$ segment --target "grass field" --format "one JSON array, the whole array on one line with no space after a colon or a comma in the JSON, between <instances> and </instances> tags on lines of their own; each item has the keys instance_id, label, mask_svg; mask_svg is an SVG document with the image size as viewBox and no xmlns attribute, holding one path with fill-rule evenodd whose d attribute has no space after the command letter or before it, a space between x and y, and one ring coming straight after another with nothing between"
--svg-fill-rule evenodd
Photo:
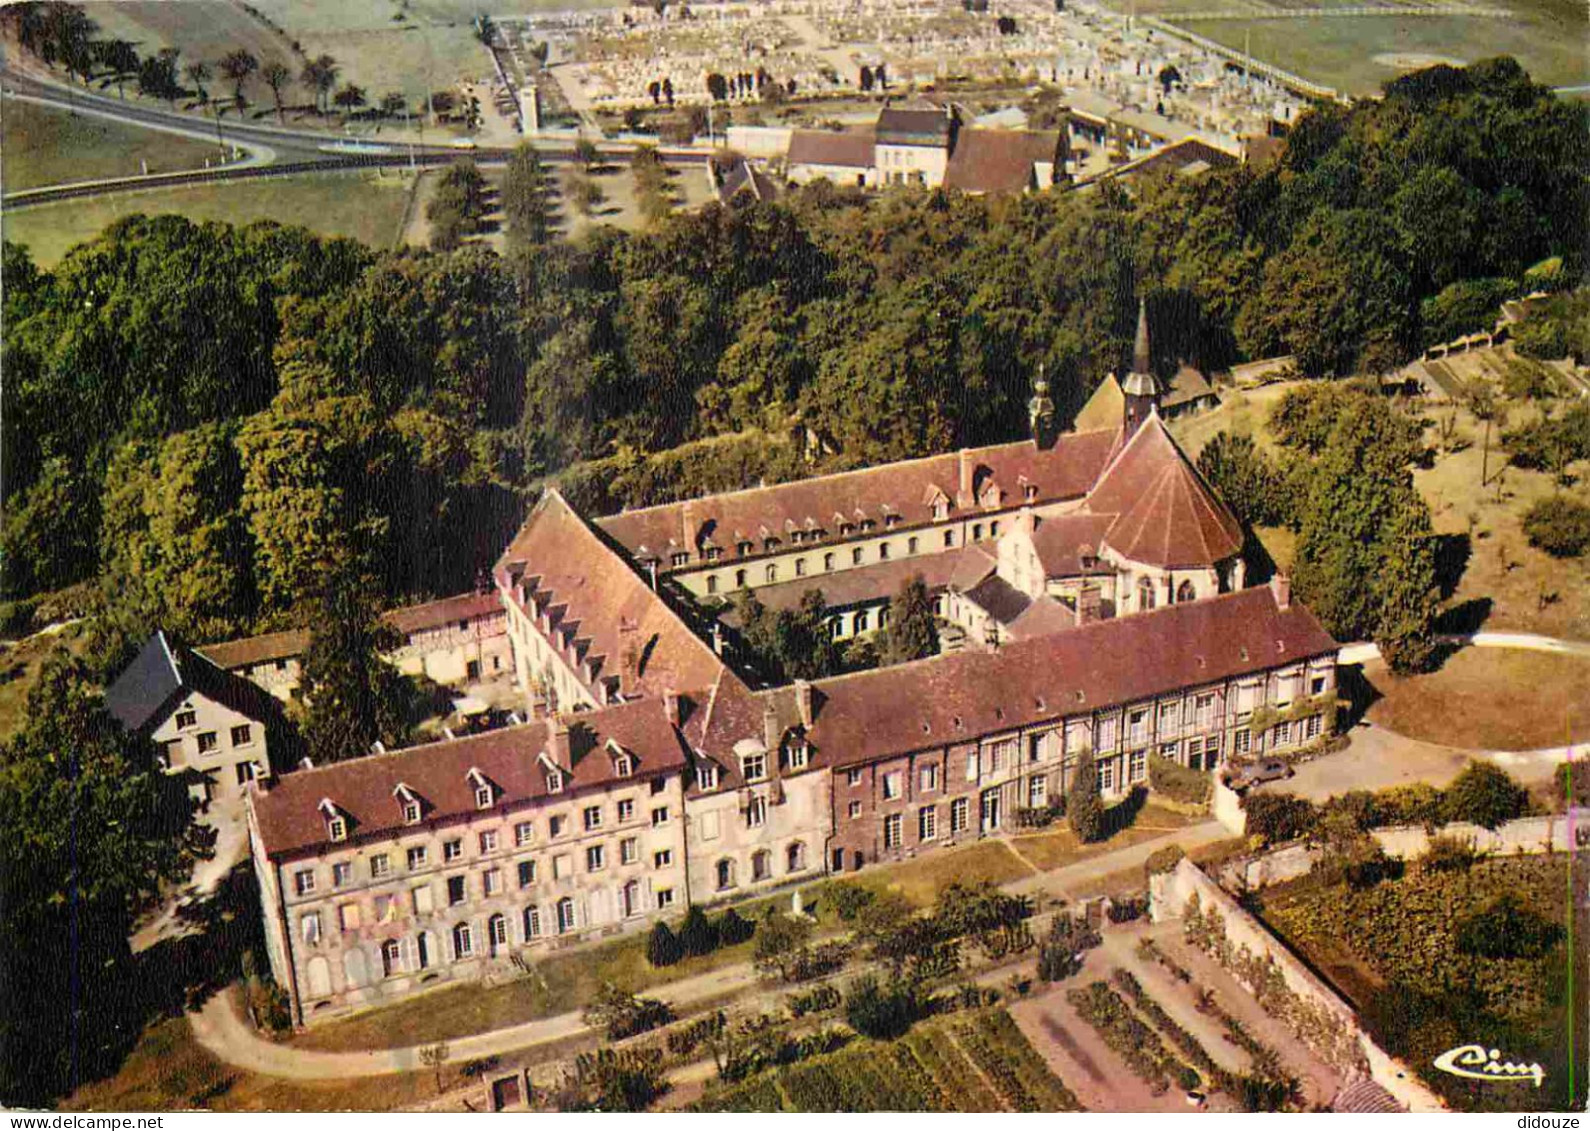
<instances>
[{"instance_id":1,"label":"grass field","mask_svg":"<svg viewBox=\"0 0 1590 1131\"><path fill-rule=\"evenodd\" d=\"M87 0L79 5L99 25L101 38L124 38L133 44L140 56L151 55L165 46L180 49L179 67L200 59L215 69L215 61L234 49L244 48L260 60L261 66L277 61L288 67L296 78L304 60L295 54L288 39L227 0L182 0L179 4L162 0ZM211 94L230 97L230 88L223 79L210 79ZM255 82L254 101L269 100L269 93L262 83Z\"/></svg>"},{"instance_id":2,"label":"grass field","mask_svg":"<svg viewBox=\"0 0 1590 1131\"><path fill-rule=\"evenodd\" d=\"M27 245L40 267L52 267L74 246L93 237L115 220L131 214L178 213L196 222L218 220L241 225L264 219L306 227L323 235L352 237L379 249L392 246L397 239L411 182L405 175L351 172L141 191L7 210L0 222L5 239Z\"/></svg>"},{"instance_id":3,"label":"grass field","mask_svg":"<svg viewBox=\"0 0 1590 1131\"><path fill-rule=\"evenodd\" d=\"M751 960L752 942L727 947L662 968L654 968L645 960L646 933L641 933L600 946L553 956L535 964L538 976L519 979L488 989L477 983L461 983L343 1021L331 1022L292 1038L298 1047L335 1051L406 1047L473 1034L580 1009L605 982L639 993L653 986L687 978Z\"/></svg>"},{"instance_id":4,"label":"grass field","mask_svg":"<svg viewBox=\"0 0 1590 1131\"><path fill-rule=\"evenodd\" d=\"M435 1076L429 1071L327 1081L294 1081L251 1073L222 1062L197 1043L185 1018L164 1020L150 1027L114 1077L81 1087L60 1104L65 1111L183 1111L201 1109L219 1111L385 1111L423 1103L435 1095Z\"/></svg>"},{"instance_id":5,"label":"grass field","mask_svg":"<svg viewBox=\"0 0 1590 1131\"><path fill-rule=\"evenodd\" d=\"M1558 87L1583 84L1590 70L1583 47L1590 29L1585 6L1572 0L1513 0L1499 4L1515 13L1511 18L1455 16L1415 17L1391 15L1208 20L1179 18L1181 13L1229 9L1261 11L1305 5L1270 3L1250 4L1222 3L1217 0L1138 0L1135 6L1139 14L1154 15L1239 51L1247 48L1254 57L1352 95L1376 94L1383 83L1410 69L1415 59L1399 60L1394 56L1425 56L1465 63L1500 54L1513 54L1538 81ZM1307 7L1352 6L1354 0L1309 0ZM1125 0L1112 0L1112 6L1123 13L1129 6Z\"/></svg>"},{"instance_id":6,"label":"grass field","mask_svg":"<svg viewBox=\"0 0 1590 1131\"><path fill-rule=\"evenodd\" d=\"M1047 871L1153 839L1193 823L1195 818L1163 808L1150 802L1137 814L1134 824L1106 840L1092 844L1081 844L1065 824L1047 831L1016 837L1012 846L1019 855L1040 870Z\"/></svg>"},{"instance_id":7,"label":"grass field","mask_svg":"<svg viewBox=\"0 0 1590 1131\"><path fill-rule=\"evenodd\" d=\"M7 192L47 185L198 168L219 156L217 144L119 124L103 119L7 99L0 103L0 137L4 138L3 187Z\"/></svg>"},{"instance_id":8,"label":"grass field","mask_svg":"<svg viewBox=\"0 0 1590 1131\"><path fill-rule=\"evenodd\" d=\"M1399 734L1455 747L1501 750L1521 750L1560 746L1590 738L1590 660L1537 652L1469 647L1451 655L1437 672L1405 678L1393 677L1380 662L1365 665L1365 676L1382 696L1368 710L1368 719Z\"/></svg>"}]
</instances>

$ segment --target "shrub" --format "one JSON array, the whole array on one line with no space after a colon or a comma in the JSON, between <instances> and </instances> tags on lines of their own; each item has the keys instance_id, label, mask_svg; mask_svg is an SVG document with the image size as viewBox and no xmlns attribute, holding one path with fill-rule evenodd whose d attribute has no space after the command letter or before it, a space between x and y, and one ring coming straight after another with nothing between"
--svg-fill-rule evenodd
<instances>
[{"instance_id":1,"label":"shrub","mask_svg":"<svg viewBox=\"0 0 1590 1131\"><path fill-rule=\"evenodd\" d=\"M1102 800L1099 795L1096 764L1091 750L1084 748L1079 756L1067 801L1067 816L1070 827L1079 840L1085 843L1097 841L1104 834L1104 816Z\"/></svg>"},{"instance_id":2,"label":"shrub","mask_svg":"<svg viewBox=\"0 0 1590 1131\"><path fill-rule=\"evenodd\" d=\"M1463 821L1491 829L1526 813L1529 803L1528 792L1505 772L1489 762L1471 761L1443 793L1443 815L1450 821Z\"/></svg>"},{"instance_id":3,"label":"shrub","mask_svg":"<svg viewBox=\"0 0 1590 1131\"><path fill-rule=\"evenodd\" d=\"M1443 797L1441 791L1425 783L1416 783L1411 785L1392 787L1375 794L1375 827L1391 825L1421 825L1432 827L1444 821Z\"/></svg>"},{"instance_id":4,"label":"shrub","mask_svg":"<svg viewBox=\"0 0 1590 1131\"><path fill-rule=\"evenodd\" d=\"M1460 952L1492 959L1541 958L1557 945L1563 934L1561 925L1545 918L1524 906L1512 892L1503 894L1482 910L1471 915L1459 925L1456 935L1456 945Z\"/></svg>"},{"instance_id":5,"label":"shrub","mask_svg":"<svg viewBox=\"0 0 1590 1131\"><path fill-rule=\"evenodd\" d=\"M883 984L874 974L861 977L851 984L845 995L846 1021L860 1034L877 1040L893 1039L905 1033L921 1013L915 988L899 979Z\"/></svg>"},{"instance_id":6,"label":"shrub","mask_svg":"<svg viewBox=\"0 0 1590 1131\"><path fill-rule=\"evenodd\" d=\"M1308 800L1284 793L1249 793L1241 803L1246 815L1246 828L1249 834L1259 836L1267 843L1272 844L1297 839L1311 833L1317 825L1320 816L1317 808Z\"/></svg>"},{"instance_id":7,"label":"shrub","mask_svg":"<svg viewBox=\"0 0 1590 1131\"><path fill-rule=\"evenodd\" d=\"M1155 791L1177 801L1189 804L1207 804L1212 794L1212 773L1194 770L1152 752L1148 759L1150 787Z\"/></svg>"},{"instance_id":8,"label":"shrub","mask_svg":"<svg viewBox=\"0 0 1590 1131\"><path fill-rule=\"evenodd\" d=\"M734 909L730 908L716 922L717 942L719 946L732 946L749 940L756 931L756 925L739 915Z\"/></svg>"},{"instance_id":9,"label":"shrub","mask_svg":"<svg viewBox=\"0 0 1590 1131\"><path fill-rule=\"evenodd\" d=\"M787 1006L792 1017L798 1018L808 1014L824 1012L838 1007L842 1001L842 995L836 987L824 984L803 992L792 995L787 999Z\"/></svg>"},{"instance_id":10,"label":"shrub","mask_svg":"<svg viewBox=\"0 0 1590 1131\"><path fill-rule=\"evenodd\" d=\"M1555 778L1558 803L1565 808L1570 805L1583 806L1590 806L1590 759L1580 758L1566 761L1558 766Z\"/></svg>"},{"instance_id":11,"label":"shrub","mask_svg":"<svg viewBox=\"0 0 1590 1131\"><path fill-rule=\"evenodd\" d=\"M1418 866L1421 872L1467 872L1480 857L1471 839L1450 835L1441 835L1430 839L1425 852L1419 857Z\"/></svg>"},{"instance_id":12,"label":"shrub","mask_svg":"<svg viewBox=\"0 0 1590 1131\"><path fill-rule=\"evenodd\" d=\"M1144 862L1145 881L1153 876L1173 871L1186 854L1182 847L1174 844L1152 852Z\"/></svg>"},{"instance_id":13,"label":"shrub","mask_svg":"<svg viewBox=\"0 0 1590 1131\"><path fill-rule=\"evenodd\" d=\"M1365 790L1354 790L1328 798L1321 807L1321 819L1336 817L1360 832L1375 827L1378 814L1375 795Z\"/></svg>"},{"instance_id":14,"label":"shrub","mask_svg":"<svg viewBox=\"0 0 1590 1131\"><path fill-rule=\"evenodd\" d=\"M854 920L860 911L876 899L874 891L849 882L839 881L828 885L828 898L837 916L843 921L848 922Z\"/></svg>"},{"instance_id":15,"label":"shrub","mask_svg":"<svg viewBox=\"0 0 1590 1131\"><path fill-rule=\"evenodd\" d=\"M843 967L849 956L850 950L846 944L838 942L830 942L811 946L800 947L790 958L786 980L792 982L806 981L833 973Z\"/></svg>"},{"instance_id":16,"label":"shrub","mask_svg":"<svg viewBox=\"0 0 1590 1131\"><path fill-rule=\"evenodd\" d=\"M686 954L696 956L707 954L717 946L718 940L717 929L699 906L691 906L688 911L677 936Z\"/></svg>"},{"instance_id":17,"label":"shrub","mask_svg":"<svg viewBox=\"0 0 1590 1131\"><path fill-rule=\"evenodd\" d=\"M1081 969L1083 952L1101 944L1102 938L1097 932L1090 929L1084 921L1063 912L1055 915L1051 922L1049 934L1040 948L1037 970L1039 978L1046 982L1060 981L1075 974Z\"/></svg>"},{"instance_id":18,"label":"shrub","mask_svg":"<svg viewBox=\"0 0 1590 1131\"><path fill-rule=\"evenodd\" d=\"M1556 495L1539 501L1529 508L1523 518L1522 526L1530 544L1555 557L1565 558L1582 556L1590 547L1590 505L1563 495Z\"/></svg>"},{"instance_id":19,"label":"shrub","mask_svg":"<svg viewBox=\"0 0 1590 1131\"><path fill-rule=\"evenodd\" d=\"M764 975L790 980L796 957L804 948L813 931L813 925L810 919L784 915L774 915L765 920L757 935L753 959L756 969Z\"/></svg>"},{"instance_id":20,"label":"shrub","mask_svg":"<svg viewBox=\"0 0 1590 1131\"><path fill-rule=\"evenodd\" d=\"M660 1000L637 997L607 983L597 993L583 1011L583 1018L586 1024L603 1029L609 1041L621 1040L656 1028L673 1020L672 1009Z\"/></svg>"},{"instance_id":21,"label":"shrub","mask_svg":"<svg viewBox=\"0 0 1590 1131\"><path fill-rule=\"evenodd\" d=\"M646 952L648 962L655 968L665 967L675 964L683 957L684 949L678 938L665 922L658 921L648 937Z\"/></svg>"},{"instance_id":22,"label":"shrub","mask_svg":"<svg viewBox=\"0 0 1590 1131\"><path fill-rule=\"evenodd\" d=\"M668 1033L666 1037L666 1046L670 1054L677 1056L687 1056L703 1043L719 1036L726 1026L726 1015L721 1010L711 1015L697 1019Z\"/></svg>"}]
</instances>

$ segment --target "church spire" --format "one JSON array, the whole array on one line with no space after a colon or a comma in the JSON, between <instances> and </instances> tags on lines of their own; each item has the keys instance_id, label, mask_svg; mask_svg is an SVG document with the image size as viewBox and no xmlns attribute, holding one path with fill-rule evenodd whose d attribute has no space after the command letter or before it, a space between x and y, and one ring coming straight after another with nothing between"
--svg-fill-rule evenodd
<instances>
[{"instance_id":1,"label":"church spire","mask_svg":"<svg viewBox=\"0 0 1590 1131\"><path fill-rule=\"evenodd\" d=\"M1138 318L1132 360L1132 372L1147 374L1151 372L1151 366L1146 308L1146 299L1140 298Z\"/></svg>"},{"instance_id":2,"label":"church spire","mask_svg":"<svg viewBox=\"0 0 1590 1131\"><path fill-rule=\"evenodd\" d=\"M1124 397L1124 423L1126 435L1130 436L1152 412L1157 411L1160 393L1159 385L1152 373L1145 299L1140 298L1139 311L1131 370L1122 386Z\"/></svg>"}]
</instances>

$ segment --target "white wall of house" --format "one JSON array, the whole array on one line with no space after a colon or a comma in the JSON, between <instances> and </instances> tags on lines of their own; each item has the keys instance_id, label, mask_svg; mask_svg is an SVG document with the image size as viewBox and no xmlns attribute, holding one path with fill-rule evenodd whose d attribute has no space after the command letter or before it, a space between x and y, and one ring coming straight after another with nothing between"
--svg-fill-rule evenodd
<instances>
[{"instance_id":1,"label":"white wall of house","mask_svg":"<svg viewBox=\"0 0 1590 1131\"><path fill-rule=\"evenodd\" d=\"M195 773L201 777L189 787L194 797L201 801L234 801L243 796L252 782L270 775L265 724L193 691L188 694L150 734L169 772L176 774Z\"/></svg>"}]
</instances>

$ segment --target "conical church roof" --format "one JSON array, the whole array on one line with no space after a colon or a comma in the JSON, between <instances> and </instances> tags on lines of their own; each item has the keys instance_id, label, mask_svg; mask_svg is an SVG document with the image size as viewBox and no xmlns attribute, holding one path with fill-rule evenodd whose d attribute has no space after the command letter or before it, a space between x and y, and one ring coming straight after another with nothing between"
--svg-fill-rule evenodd
<instances>
[{"instance_id":1,"label":"conical church roof","mask_svg":"<svg viewBox=\"0 0 1590 1131\"><path fill-rule=\"evenodd\" d=\"M1244 538L1240 523L1222 503L1177 446L1157 414L1152 412L1117 456L1088 497L1086 507L1090 513L1117 515L1103 542L1127 560L1164 568L1194 568L1211 566L1240 552Z\"/></svg>"}]
</instances>

